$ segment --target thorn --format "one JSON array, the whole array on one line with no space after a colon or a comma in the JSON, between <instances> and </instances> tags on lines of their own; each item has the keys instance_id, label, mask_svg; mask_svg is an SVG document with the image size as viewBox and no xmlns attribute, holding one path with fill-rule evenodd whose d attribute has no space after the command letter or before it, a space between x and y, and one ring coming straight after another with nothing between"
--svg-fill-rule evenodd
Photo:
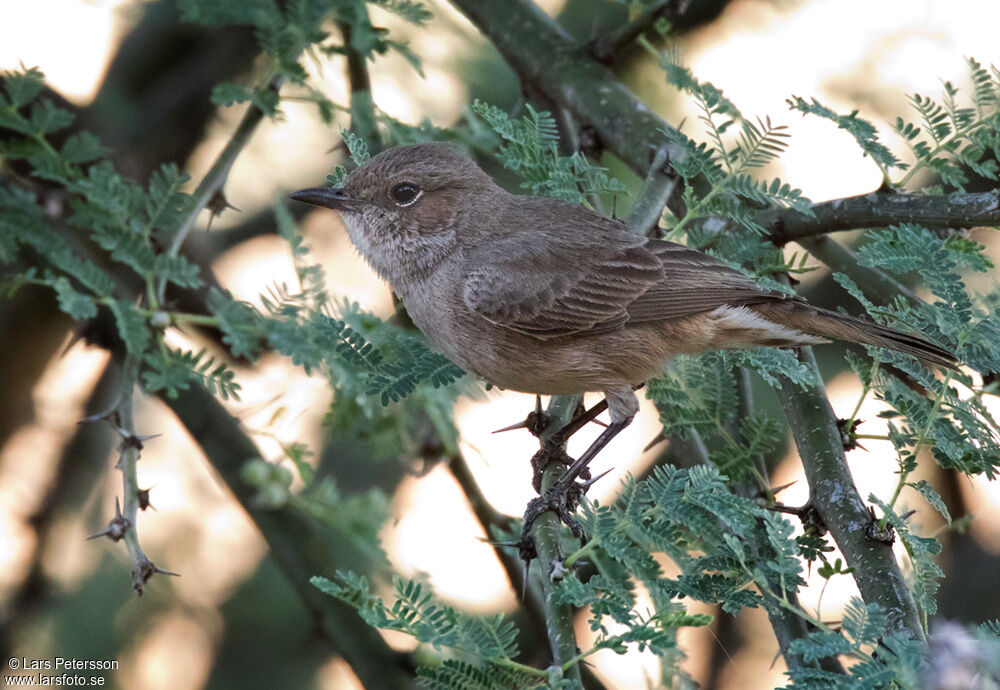
<instances>
[{"instance_id":1,"label":"thorn","mask_svg":"<svg viewBox=\"0 0 1000 690\"><path fill-rule=\"evenodd\" d=\"M785 484L774 488L770 491L773 495L777 495L779 493L792 486L798 482L798 479L793 481Z\"/></svg>"},{"instance_id":2,"label":"thorn","mask_svg":"<svg viewBox=\"0 0 1000 690\"><path fill-rule=\"evenodd\" d=\"M206 208L211 212L206 230L210 230L212 222L216 216L218 216L227 209L232 209L241 212L241 210L228 202L222 189L218 189L212 195L206 205Z\"/></svg>"},{"instance_id":3,"label":"thorn","mask_svg":"<svg viewBox=\"0 0 1000 690\"><path fill-rule=\"evenodd\" d=\"M523 603L526 595L526 591L530 582L528 581L531 560L522 560L523 568L523 575L522 586L520 596L520 602Z\"/></svg>"},{"instance_id":4,"label":"thorn","mask_svg":"<svg viewBox=\"0 0 1000 690\"><path fill-rule=\"evenodd\" d=\"M154 574L158 574L179 577L179 574L156 566L148 558L142 555L140 560L136 562L131 572L133 583L133 588L137 593L140 598L143 594L143 587Z\"/></svg>"},{"instance_id":5,"label":"thorn","mask_svg":"<svg viewBox=\"0 0 1000 690\"><path fill-rule=\"evenodd\" d=\"M657 445L667 440L667 435L663 432L661 432L655 437L644 447L642 452L646 452Z\"/></svg>"},{"instance_id":6,"label":"thorn","mask_svg":"<svg viewBox=\"0 0 1000 690\"><path fill-rule=\"evenodd\" d=\"M526 534L518 541L519 557L523 564L523 580L521 594L521 600L523 603L529 581L530 564L533 559L538 557L533 537L529 534Z\"/></svg>"},{"instance_id":7,"label":"thorn","mask_svg":"<svg viewBox=\"0 0 1000 690\"><path fill-rule=\"evenodd\" d=\"M912 510L906 512L898 517L902 520L905 521L910 517L916 514L917 510Z\"/></svg>"},{"instance_id":8,"label":"thorn","mask_svg":"<svg viewBox=\"0 0 1000 690\"><path fill-rule=\"evenodd\" d=\"M582 492L586 492L592 485L608 474L613 471L614 468L609 468L603 472L585 481L577 483L577 485L581 490Z\"/></svg>"},{"instance_id":9,"label":"thorn","mask_svg":"<svg viewBox=\"0 0 1000 690\"><path fill-rule=\"evenodd\" d=\"M543 412L540 396L536 396L535 409L527 415L525 419L510 426L493 431L493 434L501 433L518 429L525 428L536 437L540 435L549 424L548 416Z\"/></svg>"},{"instance_id":10,"label":"thorn","mask_svg":"<svg viewBox=\"0 0 1000 690\"><path fill-rule=\"evenodd\" d=\"M593 423L601 427L606 428L607 428L608 424L596 418L590 421Z\"/></svg>"},{"instance_id":11,"label":"thorn","mask_svg":"<svg viewBox=\"0 0 1000 690\"><path fill-rule=\"evenodd\" d=\"M92 540L102 537L106 537L115 542L120 541L131 527L131 523L122 514L119 500L116 495L115 502L115 515L109 522L106 528L100 532L94 534L87 537L86 540Z\"/></svg>"},{"instance_id":12,"label":"thorn","mask_svg":"<svg viewBox=\"0 0 1000 690\"><path fill-rule=\"evenodd\" d=\"M154 506L150 502L149 495L152 487L145 489L137 489L136 493L138 501L139 508L144 511L149 508L156 510Z\"/></svg>"},{"instance_id":13,"label":"thorn","mask_svg":"<svg viewBox=\"0 0 1000 690\"><path fill-rule=\"evenodd\" d=\"M123 439L122 446L125 449L133 448L140 451L142 450L146 441L156 438L163 434L137 435L129 434L119 427L117 430Z\"/></svg>"},{"instance_id":14,"label":"thorn","mask_svg":"<svg viewBox=\"0 0 1000 690\"><path fill-rule=\"evenodd\" d=\"M510 426L495 430L490 433L496 434L515 430L525 428L529 425L527 419L521 421Z\"/></svg>"}]
</instances>

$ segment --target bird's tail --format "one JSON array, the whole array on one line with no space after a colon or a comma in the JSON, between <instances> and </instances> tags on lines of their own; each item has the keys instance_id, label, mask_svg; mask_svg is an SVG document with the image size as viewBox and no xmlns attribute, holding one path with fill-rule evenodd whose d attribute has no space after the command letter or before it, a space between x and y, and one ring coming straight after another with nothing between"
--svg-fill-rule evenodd
<instances>
[{"instance_id":1,"label":"bird's tail","mask_svg":"<svg viewBox=\"0 0 1000 690\"><path fill-rule=\"evenodd\" d=\"M952 369L956 368L957 358L950 352L919 337L900 332L875 323L795 301L783 301L753 305L753 309L765 319L815 336L886 348L909 354L923 361Z\"/></svg>"}]
</instances>

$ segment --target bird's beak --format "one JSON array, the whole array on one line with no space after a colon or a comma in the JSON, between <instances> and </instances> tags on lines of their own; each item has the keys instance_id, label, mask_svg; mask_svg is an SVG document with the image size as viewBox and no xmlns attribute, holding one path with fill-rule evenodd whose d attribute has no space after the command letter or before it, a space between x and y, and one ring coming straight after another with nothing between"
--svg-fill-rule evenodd
<instances>
[{"instance_id":1,"label":"bird's beak","mask_svg":"<svg viewBox=\"0 0 1000 690\"><path fill-rule=\"evenodd\" d=\"M340 211L356 211L365 202L346 196L341 189L329 187L313 188L298 191L291 194L288 198L318 206Z\"/></svg>"}]
</instances>

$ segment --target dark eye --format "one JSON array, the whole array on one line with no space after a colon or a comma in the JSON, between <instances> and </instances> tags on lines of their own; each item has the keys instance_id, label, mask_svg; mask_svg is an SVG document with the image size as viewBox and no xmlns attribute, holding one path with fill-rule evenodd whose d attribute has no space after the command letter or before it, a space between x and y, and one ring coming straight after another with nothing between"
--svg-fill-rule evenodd
<instances>
[{"instance_id":1,"label":"dark eye","mask_svg":"<svg viewBox=\"0 0 1000 690\"><path fill-rule=\"evenodd\" d=\"M397 185L391 189L390 194L391 199L398 205L404 207L413 204L420 196L422 192L419 187L412 183L404 182Z\"/></svg>"}]
</instances>

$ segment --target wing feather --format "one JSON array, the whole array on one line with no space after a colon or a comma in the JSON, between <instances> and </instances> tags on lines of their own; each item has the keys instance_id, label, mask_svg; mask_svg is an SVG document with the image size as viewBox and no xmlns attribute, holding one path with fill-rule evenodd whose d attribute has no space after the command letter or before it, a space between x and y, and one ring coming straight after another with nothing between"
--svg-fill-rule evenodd
<instances>
[{"instance_id":1,"label":"wing feather","mask_svg":"<svg viewBox=\"0 0 1000 690\"><path fill-rule=\"evenodd\" d=\"M464 302L472 310L495 324L545 340L580 333L602 333L632 324L681 319L726 305L748 305L799 298L762 288L745 275L704 253L671 242L642 238L628 232L622 223L607 219L582 208L560 205L557 213L531 215L532 224L516 216L506 222L532 228L538 216L559 219L549 228L537 228L536 232L550 231L545 243L533 243L520 232L466 250L468 269L462 291ZM558 202L530 199L531 207Z\"/></svg>"}]
</instances>

